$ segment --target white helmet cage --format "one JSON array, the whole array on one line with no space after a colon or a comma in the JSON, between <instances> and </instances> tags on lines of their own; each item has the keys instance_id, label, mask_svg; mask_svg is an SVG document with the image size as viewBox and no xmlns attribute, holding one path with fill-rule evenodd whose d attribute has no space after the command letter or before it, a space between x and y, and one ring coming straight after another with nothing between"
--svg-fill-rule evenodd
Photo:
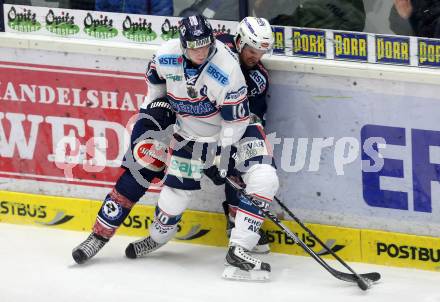
<instances>
[{"instance_id":1,"label":"white helmet cage","mask_svg":"<svg viewBox=\"0 0 440 302\"><path fill-rule=\"evenodd\" d=\"M263 50L267 52L271 51L274 43L274 39L272 31L270 24L266 19L262 18L250 17L246 17L240 22L238 27L237 32L235 39L238 52L241 52L243 48L246 44L253 48L260 50Z\"/></svg>"}]
</instances>

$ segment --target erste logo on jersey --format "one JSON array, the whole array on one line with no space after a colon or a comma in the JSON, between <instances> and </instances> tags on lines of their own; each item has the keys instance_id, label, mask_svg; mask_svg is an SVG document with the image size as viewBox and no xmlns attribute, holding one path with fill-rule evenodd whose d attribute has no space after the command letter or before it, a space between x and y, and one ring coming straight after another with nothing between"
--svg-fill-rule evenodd
<instances>
[{"instance_id":1,"label":"erste logo on jersey","mask_svg":"<svg viewBox=\"0 0 440 302\"><path fill-rule=\"evenodd\" d=\"M179 66L182 64L183 60L182 56L175 54L170 54L168 55L162 55L158 57L158 60L160 65L169 66Z\"/></svg>"},{"instance_id":2,"label":"erste logo on jersey","mask_svg":"<svg viewBox=\"0 0 440 302\"><path fill-rule=\"evenodd\" d=\"M256 70L253 70L249 72L249 74L250 78L254 81L257 86L258 86L260 93L264 91L266 88L266 79L262 73L260 71Z\"/></svg>"},{"instance_id":3,"label":"erste logo on jersey","mask_svg":"<svg viewBox=\"0 0 440 302\"><path fill-rule=\"evenodd\" d=\"M225 86L229 84L229 80L228 77L219 67L212 63L210 63L207 68L207 74L216 81L222 86Z\"/></svg>"}]
</instances>

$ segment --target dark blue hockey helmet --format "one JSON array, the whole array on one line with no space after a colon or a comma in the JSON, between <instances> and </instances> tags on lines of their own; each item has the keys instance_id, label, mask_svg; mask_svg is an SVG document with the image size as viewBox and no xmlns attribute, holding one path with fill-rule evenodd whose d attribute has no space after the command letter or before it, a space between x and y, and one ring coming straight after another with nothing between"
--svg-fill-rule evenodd
<instances>
[{"instance_id":1,"label":"dark blue hockey helmet","mask_svg":"<svg viewBox=\"0 0 440 302\"><path fill-rule=\"evenodd\" d=\"M179 27L180 35L181 47L185 50L189 48L198 48L203 47L209 45L214 46L215 39L212 28L208 20L202 15L195 15L181 19Z\"/></svg>"}]
</instances>

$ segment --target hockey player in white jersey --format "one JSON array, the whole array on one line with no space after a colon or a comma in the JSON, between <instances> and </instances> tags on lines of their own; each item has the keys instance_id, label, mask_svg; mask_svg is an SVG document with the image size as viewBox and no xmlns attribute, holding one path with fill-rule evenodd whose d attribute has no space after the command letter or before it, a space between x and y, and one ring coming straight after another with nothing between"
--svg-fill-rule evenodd
<instances>
[{"instance_id":1,"label":"hockey player in white jersey","mask_svg":"<svg viewBox=\"0 0 440 302\"><path fill-rule=\"evenodd\" d=\"M225 182L220 175L217 165L212 165L214 156L212 150L227 150L233 143L235 149L233 165L242 172L247 192L266 202L270 202L279 186L274 168L270 164L271 154L263 133L254 127L248 127L249 115L249 107L245 80L235 57L223 43L215 41L211 27L206 19L201 16L193 16L182 20L180 28L181 39L164 44L150 63L147 74L148 94L140 111L159 119L159 129L164 129L169 124L175 122L166 107L168 102L177 114L176 135L187 143L190 150L179 147L178 140L170 143L172 154L167 162L168 167L162 192L156 208L154 221L150 227L150 236L128 245L125 256L132 258L143 256L155 250L170 240L177 231L177 225L189 201L191 192L200 188L200 180L203 170L217 185ZM226 256L227 266L223 275L227 278L264 280L268 278L270 266L247 253L255 246L259 238L258 232L263 220L261 212L256 208L246 203L240 203L237 210L236 225L231 233L230 246ZM116 184L114 192L107 197L99 213L93 232L88 239L75 248L72 254L76 262L83 263L95 255L111 237L146 188L135 183L130 168ZM139 120L136 125L132 135L132 149L128 154L135 153L139 144L143 144L143 131L156 131L156 126ZM160 155L153 160L140 174L148 180L154 175L160 176L164 163ZM230 152L218 152L225 156L228 169ZM109 206L116 209L109 212Z\"/></svg>"}]
</instances>

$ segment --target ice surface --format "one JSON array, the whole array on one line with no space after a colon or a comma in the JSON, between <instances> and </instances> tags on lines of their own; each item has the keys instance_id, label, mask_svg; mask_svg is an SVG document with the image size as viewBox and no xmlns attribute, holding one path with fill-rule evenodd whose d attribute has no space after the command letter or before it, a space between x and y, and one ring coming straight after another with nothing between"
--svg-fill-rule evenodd
<instances>
[{"instance_id":1,"label":"ice surface","mask_svg":"<svg viewBox=\"0 0 440 302\"><path fill-rule=\"evenodd\" d=\"M272 253L263 257L272 267L271 281L264 283L225 281L221 277L226 249L190 244L171 242L146 258L133 260L125 258L124 251L127 244L135 239L134 237L117 236L111 240L97 256L84 265L76 265L71 257L71 249L87 237L87 233L41 228L0 223L0 302L70 302L108 302L112 301L125 302L158 302L162 301L183 302L205 301L210 302L282 302L286 301L301 302L307 301L336 302L346 301L403 302L409 301L426 302L440 302L440 273L354 263L349 264L359 273L377 271L382 274L382 281L374 285L370 290L363 292L354 284L344 282L334 278L311 258L285 255ZM330 261L331 265L343 270L336 262Z\"/></svg>"}]
</instances>

